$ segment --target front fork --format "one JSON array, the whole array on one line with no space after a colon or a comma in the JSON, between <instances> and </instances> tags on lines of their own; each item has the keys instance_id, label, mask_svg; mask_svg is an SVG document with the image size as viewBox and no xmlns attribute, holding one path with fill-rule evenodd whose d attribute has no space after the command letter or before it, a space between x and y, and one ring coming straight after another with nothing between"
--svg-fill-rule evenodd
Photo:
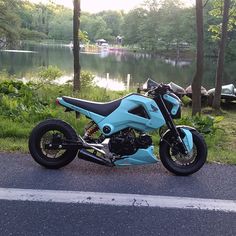
<instances>
[{"instance_id":1,"label":"front fork","mask_svg":"<svg viewBox=\"0 0 236 236\"><path fill-rule=\"evenodd\" d=\"M187 129L181 128L181 134L179 131L176 127L174 123L170 113L167 108L163 100L162 95L158 95L156 98L157 101L156 101L161 111L166 122L168 128L175 139L177 141L178 149L182 154L186 155L192 150L193 144L192 136L191 132ZM185 135L180 135L183 134Z\"/></svg>"}]
</instances>

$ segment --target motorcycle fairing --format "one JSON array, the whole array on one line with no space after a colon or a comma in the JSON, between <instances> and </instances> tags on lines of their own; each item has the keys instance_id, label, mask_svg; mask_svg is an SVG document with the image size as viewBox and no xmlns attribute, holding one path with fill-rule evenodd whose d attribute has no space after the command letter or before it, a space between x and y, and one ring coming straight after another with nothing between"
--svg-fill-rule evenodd
<instances>
[{"instance_id":1,"label":"motorcycle fairing","mask_svg":"<svg viewBox=\"0 0 236 236\"><path fill-rule=\"evenodd\" d=\"M145 132L153 130L159 128L165 124L165 120L158 106L154 100L144 96L135 94L131 94L130 96L123 98L120 104L117 109L115 109L112 113L105 117L75 105L65 102L62 97L57 99L60 104L71 109L81 113L90 118L97 124L101 131L104 135L109 136L117 132L126 128L133 128ZM130 113L129 111L139 106L143 106L149 117L145 118L135 114ZM109 130L109 132L104 132L104 126L106 129L106 131Z\"/></svg>"},{"instance_id":2,"label":"motorcycle fairing","mask_svg":"<svg viewBox=\"0 0 236 236\"><path fill-rule=\"evenodd\" d=\"M167 94L164 94L163 97L166 101L170 102L173 106L171 110L171 114L174 115L176 115L180 106L180 101L176 99L176 96L175 98Z\"/></svg>"},{"instance_id":3,"label":"motorcycle fairing","mask_svg":"<svg viewBox=\"0 0 236 236\"><path fill-rule=\"evenodd\" d=\"M104 135L110 135L129 127L145 132L153 130L159 128L165 124L165 120L158 106L154 100L143 96L135 94L124 98L121 102L120 106L108 116L104 118L104 119L97 123L100 129L103 130L104 127L107 126L110 128L110 132ZM138 107L138 106L142 106L148 114L148 119L135 114L130 113L131 110Z\"/></svg>"},{"instance_id":4,"label":"motorcycle fairing","mask_svg":"<svg viewBox=\"0 0 236 236\"><path fill-rule=\"evenodd\" d=\"M117 166L124 166L137 165L150 164L158 162L158 160L154 154L154 148L155 147L151 146L146 149L139 149L135 154L126 156L123 156L124 159L118 160L113 163Z\"/></svg>"}]
</instances>

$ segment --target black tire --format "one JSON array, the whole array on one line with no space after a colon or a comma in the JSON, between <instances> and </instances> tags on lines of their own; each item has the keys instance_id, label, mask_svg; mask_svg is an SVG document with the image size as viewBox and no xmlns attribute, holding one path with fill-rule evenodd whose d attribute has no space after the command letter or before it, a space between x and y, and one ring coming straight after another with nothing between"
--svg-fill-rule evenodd
<instances>
[{"instance_id":1,"label":"black tire","mask_svg":"<svg viewBox=\"0 0 236 236\"><path fill-rule=\"evenodd\" d=\"M173 158L171 155L171 148L169 144L171 144L171 136L170 131L164 138L169 142L163 141L161 142L159 152L160 157L161 161L165 168L169 170L171 172L177 175L184 176L190 175L196 172L203 166L206 161L207 155L207 146L204 139L201 134L200 134L195 130L190 130L193 136L194 151L193 156L191 162L187 160L186 159L186 163L182 164L178 163L178 160L173 160Z\"/></svg>"},{"instance_id":2,"label":"black tire","mask_svg":"<svg viewBox=\"0 0 236 236\"><path fill-rule=\"evenodd\" d=\"M49 139L50 137L50 133L55 131L63 135L64 139L76 141L78 139L75 130L67 123L61 120L54 119L50 119L42 122L37 125L32 131L29 138L29 149L30 153L35 161L39 164L47 168L52 169L57 169L62 167L70 163L77 155L78 149L66 149L50 150L44 149L42 142L44 137L49 133ZM47 156L57 151L54 157ZM58 156L57 156L60 151L62 153Z\"/></svg>"}]
</instances>

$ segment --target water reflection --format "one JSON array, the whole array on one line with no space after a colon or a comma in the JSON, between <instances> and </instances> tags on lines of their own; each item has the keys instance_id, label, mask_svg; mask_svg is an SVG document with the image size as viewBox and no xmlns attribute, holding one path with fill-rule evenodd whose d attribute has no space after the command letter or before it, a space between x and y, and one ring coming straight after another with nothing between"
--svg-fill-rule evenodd
<instances>
[{"instance_id":1,"label":"water reflection","mask_svg":"<svg viewBox=\"0 0 236 236\"><path fill-rule=\"evenodd\" d=\"M0 50L3 52L11 52L16 53L14 52L19 53L38 53L36 51L22 50Z\"/></svg>"},{"instance_id":2,"label":"water reflection","mask_svg":"<svg viewBox=\"0 0 236 236\"><path fill-rule=\"evenodd\" d=\"M179 67L181 68L189 66L192 64L192 61L188 60L189 61L185 60L179 60L177 57L175 60L168 58L169 59L165 59L165 61L166 63L171 65L175 67Z\"/></svg>"},{"instance_id":3,"label":"water reflection","mask_svg":"<svg viewBox=\"0 0 236 236\"><path fill-rule=\"evenodd\" d=\"M99 87L104 88L108 90L118 91L122 91L126 89L127 89L127 87L124 82L116 79L111 79L107 77L108 78L99 77L95 77L93 81L93 83ZM57 84L61 84L72 83L73 79L73 74L70 75L62 76L54 81ZM22 80L25 81L27 80Z\"/></svg>"},{"instance_id":4,"label":"water reflection","mask_svg":"<svg viewBox=\"0 0 236 236\"><path fill-rule=\"evenodd\" d=\"M110 52L105 50L101 53L86 53L82 52L80 58L81 68L84 70L89 70L98 78L97 83L102 84L106 84L102 78L106 78L108 72L110 76L109 79L113 81L119 81L120 86L116 86L125 88L127 78L127 74L131 74L131 86L143 83L147 78L151 78L159 82L169 83L171 81L184 87L187 87L191 82L195 72L195 64L194 60L178 60L167 58L163 58L159 56L151 56L150 54L138 53L131 53L119 51ZM14 74L20 78L27 76L27 74L34 73L41 66L55 65L65 72L65 75L70 79L72 78L73 68L73 52L69 47L61 46L31 45L23 45L19 50L33 51L38 53L29 53L13 51L12 52L0 51L0 70L5 70L12 75ZM214 87L214 83L216 66L216 62L211 59L205 61L205 71L203 83L203 87L210 88ZM235 83L236 79L235 75L236 61L228 61L226 65L224 77L224 84Z\"/></svg>"},{"instance_id":5,"label":"water reflection","mask_svg":"<svg viewBox=\"0 0 236 236\"><path fill-rule=\"evenodd\" d=\"M104 78L99 77L95 77L94 82L97 86L108 89L108 90L119 91L125 90L127 88L124 82L116 79Z\"/></svg>"}]
</instances>

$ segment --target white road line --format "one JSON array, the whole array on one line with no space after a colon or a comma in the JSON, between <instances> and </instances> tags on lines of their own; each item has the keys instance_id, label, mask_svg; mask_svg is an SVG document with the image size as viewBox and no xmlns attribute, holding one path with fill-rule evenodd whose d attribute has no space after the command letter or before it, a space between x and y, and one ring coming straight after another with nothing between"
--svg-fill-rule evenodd
<instances>
[{"instance_id":1,"label":"white road line","mask_svg":"<svg viewBox=\"0 0 236 236\"><path fill-rule=\"evenodd\" d=\"M205 199L201 198L176 197L170 196L141 195L137 194L104 193L98 192L89 192L71 191L49 190L21 189L9 188L0 188L0 200L5 200L46 202L64 203L91 204L99 204L117 206L152 207L166 208L187 209L196 209L201 210L216 211L231 212L236 213L236 200Z\"/></svg>"}]
</instances>

